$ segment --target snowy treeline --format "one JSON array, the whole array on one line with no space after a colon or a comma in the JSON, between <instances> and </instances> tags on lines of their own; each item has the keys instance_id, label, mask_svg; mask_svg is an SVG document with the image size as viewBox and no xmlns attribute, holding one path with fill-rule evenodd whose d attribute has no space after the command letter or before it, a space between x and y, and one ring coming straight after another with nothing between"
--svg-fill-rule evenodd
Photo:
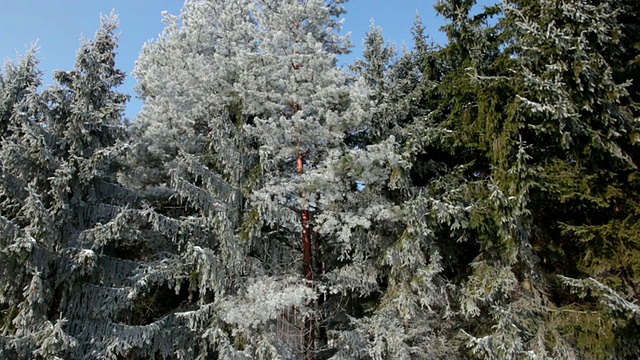
<instances>
[{"instance_id":1,"label":"snowy treeline","mask_svg":"<svg viewBox=\"0 0 640 360\"><path fill-rule=\"evenodd\" d=\"M134 72L144 104L136 119L124 121L123 111L129 96L116 91L126 75L115 66L117 16L104 16L94 38L81 44L74 69L54 73L55 85L43 88L35 50L5 65L0 77L0 358L13 359L630 359L640 357L640 107L640 32L636 23L640 8L636 0L509 0L478 10L473 0L439 0L434 7L446 20L447 45L432 45L418 17L413 26L415 47L399 52L384 39L382 30L372 25L359 60L346 67L338 66L338 56L350 52L351 40L340 34L344 0L187 0L179 16L165 14L165 31L143 47Z\"/></svg>"}]
</instances>

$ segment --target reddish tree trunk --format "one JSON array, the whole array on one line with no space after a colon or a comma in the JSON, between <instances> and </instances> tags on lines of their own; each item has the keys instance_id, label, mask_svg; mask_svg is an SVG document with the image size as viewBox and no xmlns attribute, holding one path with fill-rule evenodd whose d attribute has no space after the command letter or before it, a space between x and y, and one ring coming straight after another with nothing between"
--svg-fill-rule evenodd
<instances>
[{"instance_id":1,"label":"reddish tree trunk","mask_svg":"<svg viewBox=\"0 0 640 360\"><path fill-rule=\"evenodd\" d=\"M303 273L308 287L313 288L313 274L312 267L313 261L311 231L309 223L310 219L310 214L308 208L301 210L301 217L303 249ZM304 354L305 360L315 360L315 319L313 314L309 314L305 320L304 339ZM302 174L304 170L304 158L305 154L301 149L299 139L297 143L296 166L296 174ZM297 30L294 37L293 52L294 56L296 52L296 46L299 27L299 22L294 20L294 28ZM299 103L294 101L292 105L293 114L297 113L300 109ZM292 67L294 72L298 71L302 66L293 62ZM297 128L299 134L301 129ZM314 306L311 302L310 306Z\"/></svg>"},{"instance_id":2,"label":"reddish tree trunk","mask_svg":"<svg viewBox=\"0 0 640 360\"><path fill-rule=\"evenodd\" d=\"M311 229L309 224L310 218L310 213L308 209L302 209L301 214L303 261L303 274L307 282L308 287L313 287L313 272L312 268L313 260L311 233ZM304 339L304 354L305 360L315 360L315 317L310 313L305 320ZM300 149L299 141L297 145L296 173L302 174L304 170L304 154ZM295 103L292 105L294 114L299 110L299 105Z\"/></svg>"},{"instance_id":3,"label":"reddish tree trunk","mask_svg":"<svg viewBox=\"0 0 640 360\"><path fill-rule=\"evenodd\" d=\"M303 243L303 263L304 261L303 269L304 277L308 280L307 285L311 287L313 279L312 264L312 256L311 231L309 224L310 216L308 210L302 210L301 215L301 220L303 231L302 237Z\"/></svg>"}]
</instances>

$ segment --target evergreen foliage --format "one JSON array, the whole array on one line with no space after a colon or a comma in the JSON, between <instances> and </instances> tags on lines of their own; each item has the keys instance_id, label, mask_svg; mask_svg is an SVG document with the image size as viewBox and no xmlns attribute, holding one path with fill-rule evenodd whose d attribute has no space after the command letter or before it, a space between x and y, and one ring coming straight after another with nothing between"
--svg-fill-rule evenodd
<instances>
[{"instance_id":1,"label":"evergreen foliage","mask_svg":"<svg viewBox=\"0 0 640 360\"><path fill-rule=\"evenodd\" d=\"M121 116L128 97L114 90L125 77L115 66L117 17L105 17L94 39L82 43L74 70L55 72L56 85L42 90L34 49L0 73L0 203L0 357L11 359L566 359L632 359L640 357L640 215L638 166L640 37L636 21L640 8L635 0L510 0L480 8L474 0L439 0L435 8L446 20L447 45L431 44L419 17L413 25L414 47L398 53L373 23L364 41L365 53L346 70L338 67L338 56L349 52L349 38L340 35L343 0L188 0L179 16L164 14L166 27L159 38L144 45L134 71L145 107L128 129Z\"/></svg>"},{"instance_id":2,"label":"evergreen foliage","mask_svg":"<svg viewBox=\"0 0 640 360\"><path fill-rule=\"evenodd\" d=\"M192 331L204 340L207 350L222 357L269 357L306 352L309 357L313 338L300 345L296 339L277 338L275 329L285 313L295 308L291 326L306 326L308 338L313 320L315 292L309 285L311 260L303 260L302 234L306 225L308 250L311 245L310 228L304 217L319 212L321 188L331 184L317 179L340 150L348 124L342 124L340 115L349 109L347 80L336 67L336 55L346 51L348 43L336 34L340 25L336 19L343 11L340 2L306 1L268 2L230 0L213 2L191 1L186 3L180 17L166 15L167 27L159 40L145 45L135 71L145 103L137 126L138 142L131 166L141 169L124 181L147 192L157 232L172 233L167 226L176 227L176 254L185 265L191 287L200 294L196 311L182 316L192 324ZM174 273L162 273L156 281L178 276ZM263 307L257 313L249 304Z\"/></svg>"},{"instance_id":3,"label":"evergreen foliage","mask_svg":"<svg viewBox=\"0 0 640 360\"><path fill-rule=\"evenodd\" d=\"M120 327L120 317L134 305L127 297L127 288L131 287L136 264L114 253L129 241L130 230L126 223L126 208L134 199L134 194L115 183L117 146L124 133L122 114L128 96L112 90L123 82L124 74L114 67L116 40L114 34L117 24L116 16L104 17L94 40L84 41L78 53L75 70L55 72L56 85L37 92L39 77L33 52L28 53L17 68L8 65L5 70L3 99L11 99L16 102L4 112L5 129L0 156L2 167L1 195L2 199L2 290L0 301L2 308L2 357L11 359L94 358L115 358L116 354L109 346L126 346L127 339L116 340L114 334Z\"/></svg>"},{"instance_id":4,"label":"evergreen foliage","mask_svg":"<svg viewBox=\"0 0 640 360\"><path fill-rule=\"evenodd\" d=\"M469 14L473 2L440 2L437 9L451 21L446 28L450 43L441 52L445 60L455 63L442 82L451 111L446 118L459 146L473 154L475 198L484 203L472 216L470 224L480 248L467 279L462 284L461 313L474 320L467 326L471 351L480 358L625 358L637 356L637 324L630 307L627 314L606 311L600 303L637 300L635 281L629 275L637 245L635 190L636 155L634 134L637 130L635 103L628 91L632 78L622 76L618 53L635 53L620 40L625 18L615 2L593 4L588 1L515 1L488 8L476 15ZM574 297L572 290L592 291L589 297ZM498 21L488 22L485 17L500 13ZM590 282L569 278L593 278Z\"/></svg>"}]
</instances>

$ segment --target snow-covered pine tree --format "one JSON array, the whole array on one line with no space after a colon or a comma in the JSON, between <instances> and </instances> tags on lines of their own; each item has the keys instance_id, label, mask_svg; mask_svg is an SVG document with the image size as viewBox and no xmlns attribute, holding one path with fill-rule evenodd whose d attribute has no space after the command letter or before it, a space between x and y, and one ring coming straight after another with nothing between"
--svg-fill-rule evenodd
<instances>
[{"instance_id":1,"label":"snow-covered pine tree","mask_svg":"<svg viewBox=\"0 0 640 360\"><path fill-rule=\"evenodd\" d=\"M306 273L302 262L303 234L312 232L301 215L312 212L308 200L314 191L304 187L300 169L311 170L318 161L345 131L336 114L347 106L349 89L336 67L336 54L346 50L344 39L336 36L340 24L334 19L342 13L340 3L326 4L322 1L296 2L229 1L187 1L179 18L167 15L167 27L161 38L145 47L136 67L141 93L146 102L139 120L140 145L133 162L146 168L127 182L146 190L152 205L153 227L158 231L174 226L178 255L191 271L158 274L153 281L160 284L176 277L186 277L199 294L198 310L181 316L189 321L194 332L204 337L207 347L221 357L266 357L306 352L306 357L313 357L313 339L310 302L315 296L304 276L311 276L309 253L311 238L307 234ZM295 334L298 339L278 339L275 326L284 311L292 315L296 326L307 316L308 329ZM325 125L337 128L328 137Z\"/></svg>"},{"instance_id":2,"label":"snow-covered pine tree","mask_svg":"<svg viewBox=\"0 0 640 360\"><path fill-rule=\"evenodd\" d=\"M271 287L273 282L249 256L251 231L246 225L246 195L256 184L256 153L243 131L243 125L250 121L251 116L243 111L242 99L233 87L238 78L238 68L246 54L256 52L254 13L254 3L242 0L222 0L218 1L186 1L179 17L164 13L166 27L159 38L146 44L136 63L134 73L140 85L139 92L145 103L133 130L135 137L128 163L129 171L121 172L121 180L139 191L144 207L137 209L143 214L155 241L171 243L172 247L143 273L133 297L153 308L159 306L150 295L168 289L184 296L187 309L178 301L169 307L156 309L186 327L174 329L176 356L181 359L202 358L251 358L279 352L273 345L273 334L252 335L261 330L286 307L300 301L301 293L283 293L292 288L287 282ZM262 306L265 298L276 298L283 302L257 310L251 306ZM187 352L179 342L186 336L198 343ZM234 301L242 302L246 313L238 315ZM145 354L145 344L141 344L132 354Z\"/></svg>"},{"instance_id":3,"label":"snow-covered pine tree","mask_svg":"<svg viewBox=\"0 0 640 360\"><path fill-rule=\"evenodd\" d=\"M350 44L345 37L337 35L341 25L338 18L343 12L342 1L311 1L266 2L262 11L255 18L258 26L270 29L259 33L259 55L247 61L245 71L238 86L243 91L245 108L255 115L254 123L246 127L259 149L260 161L261 185L251 193L250 205L264 228L279 234L281 246L300 252L302 271L308 286L316 286L323 271L319 253L335 258L340 255L328 253L325 237L314 230L324 226L316 218L336 199L344 184L334 183L330 173L348 148L344 138L359 119L355 116L344 116L349 111L351 90L342 71L337 68L337 55L347 52ZM306 359L314 358L315 323L323 320L309 313L304 323L303 349ZM273 269L275 275L298 272L300 261ZM297 307L299 313L313 312L313 305ZM260 235L257 244L270 242L269 236Z\"/></svg>"}]
</instances>

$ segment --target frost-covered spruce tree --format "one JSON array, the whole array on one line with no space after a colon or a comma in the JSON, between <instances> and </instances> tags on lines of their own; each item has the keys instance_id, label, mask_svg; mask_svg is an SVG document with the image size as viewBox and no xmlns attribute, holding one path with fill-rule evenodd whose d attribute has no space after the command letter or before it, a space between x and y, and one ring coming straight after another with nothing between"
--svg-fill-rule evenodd
<instances>
[{"instance_id":1,"label":"frost-covered spruce tree","mask_svg":"<svg viewBox=\"0 0 640 360\"><path fill-rule=\"evenodd\" d=\"M447 181L448 196L459 204L445 212L456 216L442 218L449 222L451 233L440 233L441 244L461 242L459 255L450 257L453 268L447 269L458 291L455 307L458 311L455 320L472 353L479 358L513 358L543 356L568 356L566 344L558 340L553 332L546 333L547 278L540 266L540 258L532 245L539 234L532 213L531 199L537 185L539 168L530 155L536 150L535 139L526 132L528 118L516 112L515 95L525 85L512 78L517 72L512 66L518 59L508 46L518 41L503 23L491 27L488 18L501 12L499 6L488 7L473 16L475 1L442 1L435 7L449 21L445 28L450 43L436 54L445 69L438 91L442 98L439 108L433 114L439 121L439 128L447 131L445 150L456 157L447 159L448 166L458 166L458 188L451 188L456 182Z\"/></svg>"},{"instance_id":2,"label":"frost-covered spruce tree","mask_svg":"<svg viewBox=\"0 0 640 360\"><path fill-rule=\"evenodd\" d=\"M635 219L636 167L634 104L627 91L629 77L623 77L616 53L632 60L634 49L620 45L630 43L623 36L629 14L611 11L612 3L512 1L487 9L479 15L469 16L473 2L443 1L437 7L451 22L446 28L450 43L439 53L450 69L443 79L440 91L449 105L445 120L459 149L471 160L467 195L477 204L466 209L467 219L463 226L477 245L476 256L470 261L467 276L461 283L460 309L470 350L477 358L620 358L637 356L636 284L635 276L622 270L634 267L632 259L636 241ZM503 11L497 27L476 25L478 20L497 11ZM569 289L581 289L576 295Z\"/></svg>"},{"instance_id":3,"label":"frost-covered spruce tree","mask_svg":"<svg viewBox=\"0 0 640 360\"><path fill-rule=\"evenodd\" d=\"M542 279L535 255L531 252L531 240L533 236L528 199L534 171L530 166L527 143L521 140L518 133L519 128L504 105L512 95L511 84L506 76L509 72L503 61L509 61L509 55L501 50L502 34L499 27L490 25L489 18L501 10L497 6L481 9L478 14L472 15L476 1L440 1L435 8L449 21L444 28L450 42L436 54L446 69L438 90L442 97L439 118L440 128L448 131L446 149L457 157L448 159L449 166L457 166L459 181L458 189L448 187L450 196L458 200L455 221L448 220L452 234L441 233L441 241L450 243L463 242L458 256L453 256L452 262L457 270L455 281L458 294L455 306L458 310L460 334L467 337L467 344L481 358L515 358L526 355L536 344L532 342L537 337L523 338L523 333L540 319L540 291ZM494 347L495 353L480 354L475 347L476 341Z\"/></svg>"},{"instance_id":4,"label":"frost-covered spruce tree","mask_svg":"<svg viewBox=\"0 0 640 360\"><path fill-rule=\"evenodd\" d=\"M505 23L513 26L517 42L513 49L519 84L526 84L516 93L519 116L526 118L529 131L521 131L531 146L529 162L540 167L538 182L545 185L531 194L530 206L539 241L532 243L542 261L542 268L560 277L560 281L554 276L552 284L568 285L568 289L560 286L552 292L554 299L546 320L557 333L557 337L578 356L592 358L634 358L640 353L638 312L633 303L639 301L638 263L638 182L637 115L637 97L632 86L637 77L631 61L639 52L632 44L637 41L637 32L629 31L631 18L638 16L639 7L623 1L596 3L582 1L569 4L552 1L541 5L515 0L505 8ZM592 341L596 333L600 341Z\"/></svg>"},{"instance_id":5,"label":"frost-covered spruce tree","mask_svg":"<svg viewBox=\"0 0 640 360\"><path fill-rule=\"evenodd\" d=\"M28 282L28 275L23 267L24 263L8 249L13 243L13 235L16 230L12 223L22 205L21 192L24 197L24 183L4 170L4 163L0 163L2 167L2 191L0 197L2 212L0 219L2 231L0 247L1 277L3 284L0 293L0 308L2 312L2 328L1 332L3 336L9 333L12 326L11 322L17 310L15 306L22 299L23 288ZM1 135L0 150L15 131L21 131L17 113L25 110L25 99L33 96L41 82L37 66L38 61L32 48L25 56L20 58L17 64L12 62L6 62L3 71L0 75L1 121Z\"/></svg>"},{"instance_id":6,"label":"frost-covered spruce tree","mask_svg":"<svg viewBox=\"0 0 640 360\"><path fill-rule=\"evenodd\" d=\"M32 79L22 86L5 82L6 89L19 91L6 93L5 124L0 155L2 167L2 181L0 185L0 197L2 201L0 220L2 224L1 243L2 276L3 286L0 293L0 304L2 311L2 332L0 336L0 355L9 358L49 358L66 353L67 348L76 343L60 330L65 321L59 321L47 311L52 299L50 288L44 286L42 274L46 269L48 276L50 267L55 260L54 249L58 236L53 226L51 215L42 200L50 190L49 179L53 174L52 167L55 160L52 155L57 149L47 146L51 137L44 129L43 110L46 106L42 96L36 92L40 80L34 54L28 54L14 79ZM11 80L11 71L7 71L5 79ZM59 346L54 343L60 339Z\"/></svg>"},{"instance_id":7,"label":"frost-covered spruce tree","mask_svg":"<svg viewBox=\"0 0 640 360\"><path fill-rule=\"evenodd\" d=\"M37 70L36 48L32 47L25 55L19 58L17 63L8 61L4 63L3 74L0 74L0 89L1 93L0 112L0 135L4 138L10 134L9 126L11 121L12 115L16 110L16 106L23 101L28 94L33 93L40 84L40 74Z\"/></svg>"},{"instance_id":8,"label":"frost-covered spruce tree","mask_svg":"<svg viewBox=\"0 0 640 360\"><path fill-rule=\"evenodd\" d=\"M35 96L37 88L41 84L40 73L37 68L38 61L35 55L37 49L31 48L24 57L20 57L17 63L7 61L3 69L4 73L0 75L1 96L2 102L0 104L0 135L2 140L8 140L14 132L20 134L22 130L19 118L19 113L26 111L29 99ZM9 220L12 218L17 206L21 206L18 198L18 203L14 203L17 199L11 196L3 196L1 201ZM4 176L2 181L6 184L5 186L17 189L21 186L9 185L12 180L11 176ZM2 142L0 142L0 149L2 146Z\"/></svg>"},{"instance_id":9,"label":"frost-covered spruce tree","mask_svg":"<svg viewBox=\"0 0 640 360\"><path fill-rule=\"evenodd\" d=\"M2 288L2 357L28 359L105 359L124 358L131 347L150 341L147 335L153 330L143 326L132 326L146 315L129 295L134 287L136 273L158 250L150 240L149 249L141 249L140 234L135 228L140 225L126 208L135 203L135 194L115 183L116 156L121 148L119 142L125 133L121 115L128 96L113 90L124 80L124 73L115 67L117 18L112 15L102 19L102 25L92 40L84 41L78 53L74 70L56 72L54 76L57 84L40 92L31 91L15 106L10 118L10 134L4 136L0 159L2 166L2 247L3 265L3 283L9 285ZM151 353L167 356L161 347L150 344Z\"/></svg>"},{"instance_id":10,"label":"frost-covered spruce tree","mask_svg":"<svg viewBox=\"0 0 640 360\"><path fill-rule=\"evenodd\" d=\"M335 332L339 350L335 358L465 358L464 339L459 331L461 320L457 312L459 283L465 277L468 260L476 254L475 240L469 235L469 209L475 206L476 200L466 197L470 187L466 178L470 166L465 166L469 156L456 146L445 116L450 110L449 104L442 100L441 78L450 71L434 46L429 43L419 18L414 27L415 47L395 60L393 51L384 41L380 29L373 28L365 40L366 47L363 60L357 61L353 67L368 89L364 104L369 102L360 131L352 133L351 138L355 145L335 172L358 183L358 191L353 191L333 207L335 219L357 219L356 223L343 222L339 239L347 239L349 246L342 256L343 266L337 271L327 273L337 279L335 287L359 297L352 304L360 304L349 313L348 328Z\"/></svg>"}]
</instances>

